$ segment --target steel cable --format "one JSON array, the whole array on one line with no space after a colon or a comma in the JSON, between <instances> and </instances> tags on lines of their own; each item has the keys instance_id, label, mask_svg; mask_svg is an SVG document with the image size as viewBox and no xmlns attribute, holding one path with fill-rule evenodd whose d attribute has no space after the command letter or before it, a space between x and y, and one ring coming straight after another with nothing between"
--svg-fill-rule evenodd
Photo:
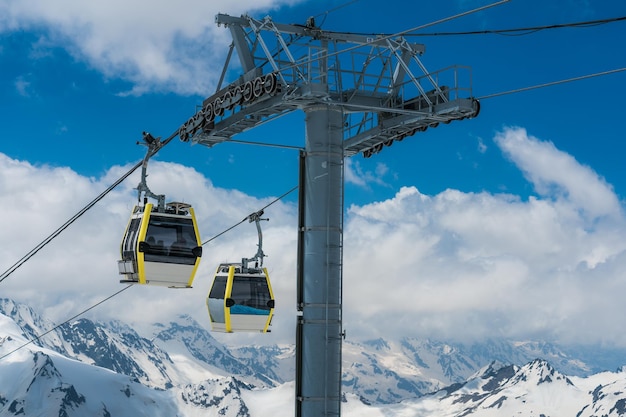
<instances>
[{"instance_id":1,"label":"steel cable","mask_svg":"<svg viewBox=\"0 0 626 417\"><path fill-rule=\"evenodd\" d=\"M57 329L82 315L118 295L132 286L134 285L131 284L118 291L76 314L70 318L48 330L40 335L35 336L34 338L0 357L0 360L14 353L31 344ZM206 244L228 232L242 223L249 219L249 215L241 221L202 243L202 245ZM280 196L276 198L259 210L262 211L285 197L292 192L296 190L299 186L295 186ZM137 167L133 168L137 170Z\"/></svg>"},{"instance_id":2,"label":"steel cable","mask_svg":"<svg viewBox=\"0 0 626 417\"><path fill-rule=\"evenodd\" d=\"M143 160L135 165L99 195L75 214L61 226L52 233L14 264L0 275L0 283L2 282L43 248L60 234L79 218L84 214L127 178L136 170L142 166ZM172 139L178 135L178 130L165 140L164 140L159 148L159 149L168 144ZM150 157L157 153L158 149L150 155Z\"/></svg>"},{"instance_id":3,"label":"steel cable","mask_svg":"<svg viewBox=\"0 0 626 417\"><path fill-rule=\"evenodd\" d=\"M105 302L121 293L134 285L130 284L113 294L103 299L97 303L91 306L76 314L70 318L39 335L37 335L26 343L21 345L13 350L1 356L0 355L0 360L1 360L42 338L43 337L87 312Z\"/></svg>"}]
</instances>

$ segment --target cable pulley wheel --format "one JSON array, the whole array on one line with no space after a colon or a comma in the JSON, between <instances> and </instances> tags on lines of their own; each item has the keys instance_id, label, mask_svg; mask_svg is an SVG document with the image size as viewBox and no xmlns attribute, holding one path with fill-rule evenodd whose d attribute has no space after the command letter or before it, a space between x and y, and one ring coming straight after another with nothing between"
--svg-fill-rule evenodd
<instances>
[{"instance_id":1,"label":"cable pulley wheel","mask_svg":"<svg viewBox=\"0 0 626 417\"><path fill-rule=\"evenodd\" d=\"M254 79L252 91L254 98L257 98L261 96L264 90L263 89L263 80L259 77L258 77Z\"/></svg>"},{"instance_id":2,"label":"cable pulley wheel","mask_svg":"<svg viewBox=\"0 0 626 417\"><path fill-rule=\"evenodd\" d=\"M244 84L243 93L243 101L247 103L251 101L253 97L253 88L252 83L253 82L249 81Z\"/></svg>"},{"instance_id":3,"label":"cable pulley wheel","mask_svg":"<svg viewBox=\"0 0 626 417\"><path fill-rule=\"evenodd\" d=\"M274 73L270 73L265 76L264 83L264 92L269 95L271 95L275 93L277 89L278 84L277 83L276 75Z\"/></svg>"}]
</instances>

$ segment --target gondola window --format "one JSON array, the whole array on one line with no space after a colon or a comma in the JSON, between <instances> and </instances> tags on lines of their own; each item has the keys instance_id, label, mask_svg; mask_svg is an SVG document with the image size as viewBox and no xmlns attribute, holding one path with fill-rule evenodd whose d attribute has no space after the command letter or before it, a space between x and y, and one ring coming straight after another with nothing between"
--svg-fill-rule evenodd
<instances>
[{"instance_id":1,"label":"gondola window","mask_svg":"<svg viewBox=\"0 0 626 417\"><path fill-rule=\"evenodd\" d=\"M185 264L193 265L196 260L196 255L192 252L197 245L194 228L192 223L186 219L180 219L161 217L153 215L150 219L149 225L146 234L146 244L142 246L146 261Z\"/></svg>"},{"instance_id":2,"label":"gondola window","mask_svg":"<svg viewBox=\"0 0 626 417\"><path fill-rule=\"evenodd\" d=\"M234 280L231 297L235 303L231 308L231 314L249 314L268 315L270 310L268 303L270 300L269 289L265 278L253 277L239 276Z\"/></svg>"}]
</instances>

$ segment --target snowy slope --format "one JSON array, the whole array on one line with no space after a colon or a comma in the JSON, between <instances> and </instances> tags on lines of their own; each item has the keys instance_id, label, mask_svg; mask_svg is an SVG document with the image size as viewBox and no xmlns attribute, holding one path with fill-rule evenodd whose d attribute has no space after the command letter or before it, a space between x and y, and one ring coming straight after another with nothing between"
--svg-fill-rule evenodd
<instances>
[{"instance_id":1,"label":"snowy slope","mask_svg":"<svg viewBox=\"0 0 626 417\"><path fill-rule=\"evenodd\" d=\"M128 326L119 322L98 323L83 319L65 325L41 338L37 343L70 357L134 377L146 385L165 389L172 386L197 382L215 377L234 376L256 387L269 387L293 380L295 363L293 346L247 346L227 348L214 339L208 331L187 315L166 324L155 324L152 334L141 336ZM538 342L487 341L470 345L412 338L408 337L398 341L377 340L361 342L347 340L343 344L343 372L344 390L354 393L364 401L371 403L393 403L405 399L410 399L466 379L482 367L494 360L511 364L522 365L536 358L546 359L558 370L569 375L584 376L595 370L615 369L625 364L615 360L612 368L600 368L587 358L580 359L551 344ZM53 324L40 317L29 307L0 299L0 311L13 318L31 338L52 328ZM617 358L626 357L626 351L621 356L614 352ZM595 354L596 358L604 356Z\"/></svg>"},{"instance_id":2,"label":"snowy slope","mask_svg":"<svg viewBox=\"0 0 626 417\"><path fill-rule=\"evenodd\" d=\"M254 356L255 362L238 356L213 338L210 333L189 316L179 316L176 322L171 322L167 325L156 324L152 340L155 345L168 353L176 368L182 371L185 378L179 379L179 383L183 383L203 380L209 377L215 377L235 375L240 379L253 386L269 387L282 382L271 370L264 366L260 365L262 350L258 350Z\"/></svg>"},{"instance_id":3,"label":"snowy slope","mask_svg":"<svg viewBox=\"0 0 626 417\"><path fill-rule=\"evenodd\" d=\"M0 404L0 416L20 415L38 417L64 416L68 417L101 416L105 417L126 416L139 417L143 416L158 417L186 416L245 417L251 416L250 410L254 408L247 405L243 398L242 391L251 392L253 387L233 377L223 377L206 380L199 383L175 387L165 390L148 387L140 383L137 379L66 357L49 349L30 344L23 331L11 318L0 314Z\"/></svg>"},{"instance_id":4,"label":"snowy slope","mask_svg":"<svg viewBox=\"0 0 626 417\"><path fill-rule=\"evenodd\" d=\"M626 415L626 371L622 368L615 372L602 372L583 379L574 377L571 378L575 384L586 387L591 396L592 401L583 407L577 417L590 417L601 416L614 417Z\"/></svg>"},{"instance_id":5,"label":"snowy slope","mask_svg":"<svg viewBox=\"0 0 626 417\"><path fill-rule=\"evenodd\" d=\"M149 340L138 335L132 328L120 322L111 322L105 325L86 319L81 319L62 325L55 329L56 325L41 317L30 307L5 299L0 299L0 312L12 318L29 340L34 340L34 344L57 352L67 357L79 360L85 363L100 366L137 379L147 386L166 388L173 385L176 372L172 367L173 363L166 352L158 348Z\"/></svg>"},{"instance_id":6,"label":"snowy slope","mask_svg":"<svg viewBox=\"0 0 626 417\"><path fill-rule=\"evenodd\" d=\"M42 318L32 308L4 299L0 299L0 312L13 318L28 338L35 341L36 345L48 348L69 357L86 363L103 367L134 378L147 386L163 389L191 382L199 382L207 379L232 375L238 375L256 385L273 384L264 374L255 373L246 364L239 361L196 322L187 317L180 317L178 322L167 325L159 324L155 325L155 333L148 338L141 336L127 325L118 321L104 323L81 319L60 326L52 331L54 324ZM41 339L36 337L45 334Z\"/></svg>"},{"instance_id":7,"label":"snowy slope","mask_svg":"<svg viewBox=\"0 0 626 417\"><path fill-rule=\"evenodd\" d=\"M623 416L626 412L626 375L623 371L603 373L584 378L578 377L568 377L558 372L545 361L537 360L520 367L493 363L464 382L456 384L418 399L397 404L371 406L361 415L371 417L402 417L406 416L419 417L425 416L468 417L525 416L576 417ZM348 404L344 409L344 415L356 416L364 411L355 404Z\"/></svg>"},{"instance_id":8,"label":"snowy slope","mask_svg":"<svg viewBox=\"0 0 626 417\"><path fill-rule=\"evenodd\" d=\"M452 384L464 381L476 372L494 360L504 363L523 365L537 358L547 359L558 364L559 371L572 375L586 375L592 366L579 359L572 357L551 344L536 342L486 341L480 344L465 345L461 344L411 338L405 338L399 341L388 341L380 339L358 343L347 341L343 343L343 386L345 391L355 393L365 403L393 403L418 397Z\"/></svg>"},{"instance_id":9,"label":"snowy slope","mask_svg":"<svg viewBox=\"0 0 626 417\"><path fill-rule=\"evenodd\" d=\"M110 415L249 416L292 415L294 408L294 346L260 346L224 347L190 317L180 317L168 324L156 324L153 333L146 339L121 322L101 323L80 319L51 331L55 325L40 317L29 307L0 299L0 357L25 344L39 334L49 334L0 360L0 415ZM414 416L429 415L462 416L527 415L564 416L620 416L626 414L626 375L623 371L598 373L584 377L567 375L582 375L593 366L549 344L536 342L489 341L468 346L434 341L406 338L399 341L376 340L357 343L346 341L343 345L344 416ZM532 359L532 355L549 357L550 361ZM489 364L488 357L505 359ZM563 373L560 369L570 369L572 373ZM561 368L552 367L553 359Z\"/></svg>"},{"instance_id":10,"label":"snowy slope","mask_svg":"<svg viewBox=\"0 0 626 417\"><path fill-rule=\"evenodd\" d=\"M99 367L91 366L78 361L69 359L53 351L30 345L0 360L0 415L53 416L108 416L123 415L146 416L169 416L176 415L177 405L166 391L156 391L142 385L130 378ZM1 334L0 355L4 355L27 343L21 329L8 317L0 315L0 324Z\"/></svg>"}]
</instances>

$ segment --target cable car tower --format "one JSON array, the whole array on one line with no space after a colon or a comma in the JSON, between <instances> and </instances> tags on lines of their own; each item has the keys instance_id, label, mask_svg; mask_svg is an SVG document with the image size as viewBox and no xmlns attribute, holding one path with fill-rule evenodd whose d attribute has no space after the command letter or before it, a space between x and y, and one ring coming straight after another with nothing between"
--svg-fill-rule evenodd
<instances>
[{"instance_id":1,"label":"cable car tower","mask_svg":"<svg viewBox=\"0 0 626 417\"><path fill-rule=\"evenodd\" d=\"M180 139L210 147L229 140L236 135L298 109L305 112L305 146L300 158L300 203L298 233L298 271L296 349L296 417L340 416L341 395L341 340L345 334L342 329L342 266L344 174L344 158L360 154L367 158L396 142L443 123L475 117L479 112L479 102L472 98L470 68L455 66L433 72L427 71L420 58L425 50L423 45L410 42L404 37L369 36L326 31L316 26L312 18L302 25L276 23L269 17L260 20L247 16L235 17L219 13L215 22L230 29L233 40L216 93L204 100L202 108L179 129ZM242 73L240 77L223 86L233 51L236 51Z\"/></svg>"}]
</instances>

